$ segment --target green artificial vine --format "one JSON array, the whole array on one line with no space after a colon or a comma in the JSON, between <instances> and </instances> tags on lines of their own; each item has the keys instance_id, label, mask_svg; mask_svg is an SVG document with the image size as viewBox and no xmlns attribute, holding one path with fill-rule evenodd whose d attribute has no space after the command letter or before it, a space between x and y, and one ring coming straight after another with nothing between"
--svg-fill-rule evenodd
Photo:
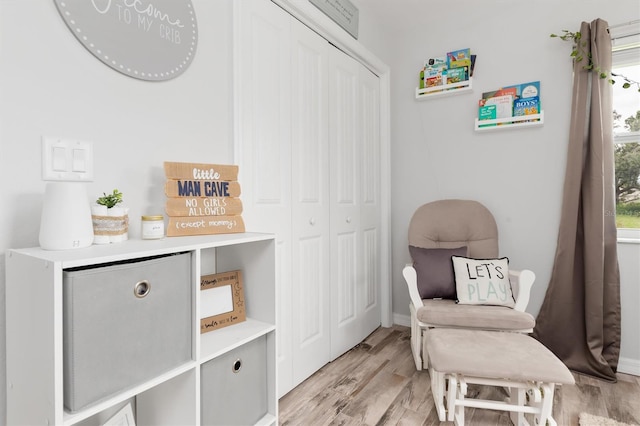
<instances>
[{"instance_id":1,"label":"green artificial vine","mask_svg":"<svg viewBox=\"0 0 640 426\"><path fill-rule=\"evenodd\" d=\"M573 48L570 56L580 63L586 56L587 63L584 67L584 69L596 72L601 79L607 79L611 85L616 84L616 79L620 79L623 80L622 88L627 89L635 85L640 93L640 82L632 80L622 75L614 73L609 70L604 70L598 66L594 65L591 53L585 50L586 42L581 40L581 32L573 32L566 30L562 30L562 35L551 34L550 37L555 38L559 38L564 41L573 41Z\"/></svg>"}]
</instances>

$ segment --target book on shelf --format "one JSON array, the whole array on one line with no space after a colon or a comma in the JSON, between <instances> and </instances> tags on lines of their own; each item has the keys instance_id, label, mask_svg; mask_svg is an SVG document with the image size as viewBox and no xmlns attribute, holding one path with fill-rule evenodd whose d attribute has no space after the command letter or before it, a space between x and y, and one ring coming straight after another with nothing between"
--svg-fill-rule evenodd
<instances>
[{"instance_id":1,"label":"book on shelf","mask_svg":"<svg viewBox=\"0 0 640 426\"><path fill-rule=\"evenodd\" d=\"M459 83L460 82L469 80L469 67L465 66L465 67L454 68L446 70L446 80L445 84Z\"/></svg>"},{"instance_id":2,"label":"book on shelf","mask_svg":"<svg viewBox=\"0 0 640 426\"><path fill-rule=\"evenodd\" d=\"M511 95L513 99L516 99L517 95L517 90L514 88L507 87L505 88L501 88L497 90L491 91L486 92L482 93L482 97L481 102L483 102L491 98L509 95L510 97Z\"/></svg>"},{"instance_id":3,"label":"book on shelf","mask_svg":"<svg viewBox=\"0 0 640 426\"><path fill-rule=\"evenodd\" d=\"M435 58L431 58L425 61L425 65L421 73L421 88L427 88L437 86L443 84L443 73L446 69L446 58L442 57L437 57Z\"/></svg>"},{"instance_id":4,"label":"book on shelf","mask_svg":"<svg viewBox=\"0 0 640 426\"><path fill-rule=\"evenodd\" d=\"M473 73L473 69L475 65L476 55L471 55L470 48L448 52L445 56L430 58L424 62L424 67L420 70L419 85L420 89L431 88L444 85L458 83L469 80ZM445 90L455 90L460 87L442 89ZM441 92L441 90L432 90L431 93Z\"/></svg>"},{"instance_id":5,"label":"book on shelf","mask_svg":"<svg viewBox=\"0 0 640 426\"><path fill-rule=\"evenodd\" d=\"M520 99L524 99L536 97L540 98L540 82L538 81L531 82L525 83L505 87L505 89L515 90L515 98Z\"/></svg>"},{"instance_id":6,"label":"book on shelf","mask_svg":"<svg viewBox=\"0 0 640 426\"><path fill-rule=\"evenodd\" d=\"M436 58L431 58L426 61L424 65L425 69L433 70L437 71L441 71L447 68L447 62L446 57L434 57Z\"/></svg>"},{"instance_id":7,"label":"book on shelf","mask_svg":"<svg viewBox=\"0 0 640 426\"><path fill-rule=\"evenodd\" d=\"M439 75L431 77L425 79L425 87L430 88L430 87L441 86L443 83L443 77L442 75Z\"/></svg>"},{"instance_id":8,"label":"book on shelf","mask_svg":"<svg viewBox=\"0 0 640 426\"><path fill-rule=\"evenodd\" d=\"M483 103L479 106L495 105L496 109L496 119L504 118L508 118L513 116L513 105L514 101L513 96L509 95L502 95L485 99Z\"/></svg>"},{"instance_id":9,"label":"book on shelf","mask_svg":"<svg viewBox=\"0 0 640 426\"><path fill-rule=\"evenodd\" d=\"M518 99L514 100L513 112L513 116L520 116L535 115L540 113L540 108L539 97L536 96L534 97ZM539 118L534 120L526 120L529 121L539 121Z\"/></svg>"},{"instance_id":10,"label":"book on shelf","mask_svg":"<svg viewBox=\"0 0 640 426\"><path fill-rule=\"evenodd\" d=\"M479 100L479 109L486 105L496 105L496 118L506 118L516 116L530 115L539 114L541 110L540 95L540 81L525 83L503 87L499 89L482 93L482 99ZM480 109L479 111L479 120L480 118ZM500 123L504 125L509 123Z\"/></svg>"},{"instance_id":11,"label":"book on shelf","mask_svg":"<svg viewBox=\"0 0 640 426\"><path fill-rule=\"evenodd\" d=\"M447 53L447 68L449 69L463 67L465 66L470 67L471 65L471 52L469 47L464 49L457 50Z\"/></svg>"},{"instance_id":12,"label":"book on shelf","mask_svg":"<svg viewBox=\"0 0 640 426\"><path fill-rule=\"evenodd\" d=\"M496 112L497 107L494 103L489 105L484 105L479 107L478 117L479 121L488 120L493 120L497 118L497 110ZM491 127L497 124L479 124L479 127Z\"/></svg>"}]
</instances>

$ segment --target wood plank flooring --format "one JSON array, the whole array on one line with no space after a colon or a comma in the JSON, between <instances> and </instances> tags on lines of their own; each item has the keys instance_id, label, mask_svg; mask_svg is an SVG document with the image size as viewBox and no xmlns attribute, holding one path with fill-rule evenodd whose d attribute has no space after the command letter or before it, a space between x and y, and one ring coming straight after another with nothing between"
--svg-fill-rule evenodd
<instances>
[{"instance_id":1,"label":"wood plank flooring","mask_svg":"<svg viewBox=\"0 0 640 426\"><path fill-rule=\"evenodd\" d=\"M451 426L452 422L439 422L431 394L429 377L427 371L416 371L410 348L410 328L395 326L390 328L379 328L360 344L347 353L325 366L279 400L279 422L281 426L312 425L436 425ZM617 420L629 424L640 425L640 377L620 374L616 384L600 381L583 375L575 374L576 386L564 386L557 389L554 404L554 417L560 426L578 425L579 412L584 412ZM512 425L507 412L467 408L465 414L467 425ZM476 386L469 389L469 396L494 399L505 396L499 388Z\"/></svg>"}]
</instances>

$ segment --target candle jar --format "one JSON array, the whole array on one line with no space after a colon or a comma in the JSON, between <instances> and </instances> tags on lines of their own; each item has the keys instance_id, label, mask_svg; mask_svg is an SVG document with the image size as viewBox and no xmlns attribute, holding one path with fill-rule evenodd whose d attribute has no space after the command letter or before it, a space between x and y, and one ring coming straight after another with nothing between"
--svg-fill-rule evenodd
<instances>
[{"instance_id":1,"label":"candle jar","mask_svg":"<svg viewBox=\"0 0 640 426\"><path fill-rule=\"evenodd\" d=\"M142 216L141 227L141 233L142 239L160 239L164 237L164 219L162 215L150 215L148 216Z\"/></svg>"}]
</instances>

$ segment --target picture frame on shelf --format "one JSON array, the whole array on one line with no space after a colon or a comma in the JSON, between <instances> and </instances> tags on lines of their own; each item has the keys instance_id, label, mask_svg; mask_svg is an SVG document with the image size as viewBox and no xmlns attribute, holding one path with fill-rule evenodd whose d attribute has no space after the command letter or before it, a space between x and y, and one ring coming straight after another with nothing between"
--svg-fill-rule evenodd
<instances>
[{"instance_id":1,"label":"picture frame on shelf","mask_svg":"<svg viewBox=\"0 0 640 426\"><path fill-rule=\"evenodd\" d=\"M242 271L236 270L227 272L205 275L201 276L200 286L201 294L200 300L201 314L201 324L200 322L201 333L204 333L245 321L246 315L243 286Z\"/></svg>"}]
</instances>

